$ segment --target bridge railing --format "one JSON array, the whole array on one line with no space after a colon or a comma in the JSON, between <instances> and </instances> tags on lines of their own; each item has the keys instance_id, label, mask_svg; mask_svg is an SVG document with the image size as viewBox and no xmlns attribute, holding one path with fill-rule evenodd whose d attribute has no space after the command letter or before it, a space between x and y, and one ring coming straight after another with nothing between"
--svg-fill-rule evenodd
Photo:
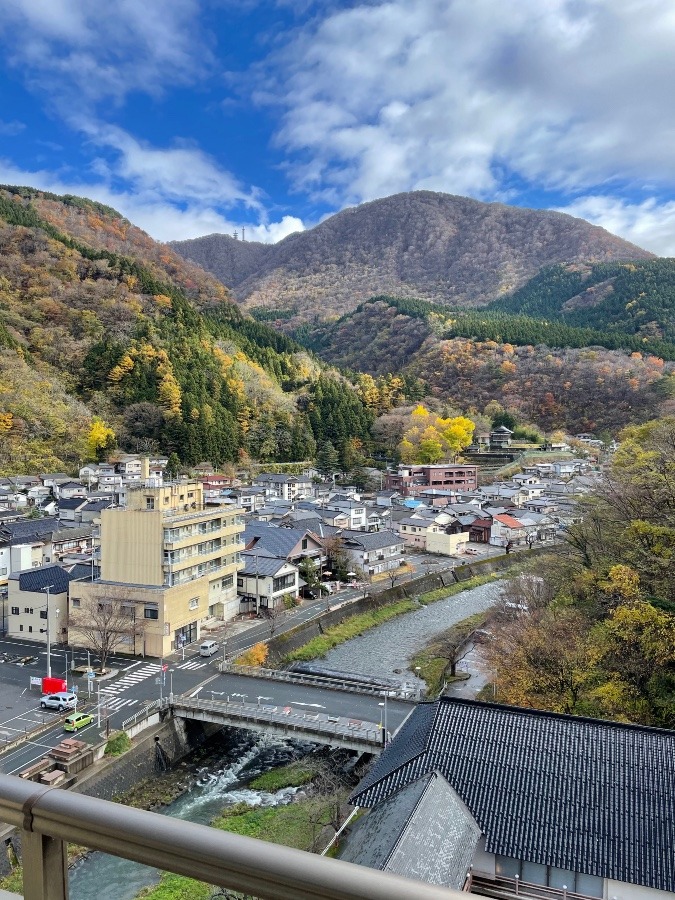
<instances>
[{"instance_id":1,"label":"bridge railing","mask_svg":"<svg viewBox=\"0 0 675 900\"><path fill-rule=\"evenodd\" d=\"M123 721L121 725L122 730L127 730L159 710L164 705L163 701L157 700L148 703L134 714Z\"/></svg>"},{"instance_id":2,"label":"bridge railing","mask_svg":"<svg viewBox=\"0 0 675 900\"><path fill-rule=\"evenodd\" d=\"M184 699L173 700L172 707L177 714L196 712L218 714L245 723L264 725L276 725L285 730L314 734L323 738L330 737L362 742L371 746L381 746L383 738L381 729L374 723L328 716L324 714L300 713L294 710L292 706L251 706L230 701L202 700L194 698Z\"/></svg>"},{"instance_id":3,"label":"bridge railing","mask_svg":"<svg viewBox=\"0 0 675 900\"><path fill-rule=\"evenodd\" d=\"M411 900L466 900L460 892L345 862L222 831L206 826L55 788L37 785L14 776L0 775L0 821L20 829L23 867L23 893L25 900L69 900L67 842L174 873L265 900Z\"/></svg>"},{"instance_id":4,"label":"bridge railing","mask_svg":"<svg viewBox=\"0 0 675 900\"><path fill-rule=\"evenodd\" d=\"M224 662L219 665L220 672L267 679L282 682L316 686L328 689L383 697L387 695L398 700L407 700L418 701L420 692L415 688L405 689L385 688L366 685L359 685L333 678L283 670L269 669Z\"/></svg>"}]
</instances>

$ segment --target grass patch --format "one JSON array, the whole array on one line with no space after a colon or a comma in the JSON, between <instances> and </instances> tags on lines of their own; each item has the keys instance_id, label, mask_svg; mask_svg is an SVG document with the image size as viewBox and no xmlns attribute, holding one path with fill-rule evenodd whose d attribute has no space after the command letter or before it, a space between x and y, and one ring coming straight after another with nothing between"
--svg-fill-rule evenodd
<instances>
[{"instance_id":1,"label":"grass patch","mask_svg":"<svg viewBox=\"0 0 675 900\"><path fill-rule=\"evenodd\" d=\"M3 890L21 895L23 895L23 872L21 867L16 867L6 876L0 880L0 889Z\"/></svg>"},{"instance_id":2,"label":"grass patch","mask_svg":"<svg viewBox=\"0 0 675 900\"><path fill-rule=\"evenodd\" d=\"M292 764L273 769L258 776L250 782L249 787L254 790L273 792L289 787L298 787L310 782L316 773L310 769L292 762Z\"/></svg>"},{"instance_id":3,"label":"grass patch","mask_svg":"<svg viewBox=\"0 0 675 900\"><path fill-rule=\"evenodd\" d=\"M222 830L304 850L311 850L324 825L329 823L335 806L335 797L317 797L295 802L285 806L266 808L254 807L241 803L223 811L222 815L211 823L212 827ZM205 900L213 896L211 887L183 876L163 874L158 885L146 888L137 895L144 900ZM345 800L348 793L345 789L340 795L340 800Z\"/></svg>"},{"instance_id":4,"label":"grass patch","mask_svg":"<svg viewBox=\"0 0 675 900\"><path fill-rule=\"evenodd\" d=\"M131 740L126 732L122 731L110 738L107 743L105 749L104 754L108 756L118 756L127 751L131 748Z\"/></svg>"},{"instance_id":5,"label":"grass patch","mask_svg":"<svg viewBox=\"0 0 675 900\"><path fill-rule=\"evenodd\" d=\"M377 626L397 616L413 610L417 608L417 602L410 600L402 600L385 606L377 607L370 611L352 616L337 625L327 628L324 634L314 638L294 651L284 656L284 662L301 661L311 660L325 655L333 648L361 634L369 629Z\"/></svg>"}]
</instances>

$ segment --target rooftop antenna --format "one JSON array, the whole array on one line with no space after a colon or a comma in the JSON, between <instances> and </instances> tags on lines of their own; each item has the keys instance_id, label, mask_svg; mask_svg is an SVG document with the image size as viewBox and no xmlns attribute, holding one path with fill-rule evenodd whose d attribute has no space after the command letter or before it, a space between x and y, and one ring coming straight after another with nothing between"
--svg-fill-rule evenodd
<instances>
[{"instance_id":1,"label":"rooftop antenna","mask_svg":"<svg viewBox=\"0 0 675 900\"><path fill-rule=\"evenodd\" d=\"M233 234L234 239L237 240L238 238L238 232L236 229Z\"/></svg>"}]
</instances>

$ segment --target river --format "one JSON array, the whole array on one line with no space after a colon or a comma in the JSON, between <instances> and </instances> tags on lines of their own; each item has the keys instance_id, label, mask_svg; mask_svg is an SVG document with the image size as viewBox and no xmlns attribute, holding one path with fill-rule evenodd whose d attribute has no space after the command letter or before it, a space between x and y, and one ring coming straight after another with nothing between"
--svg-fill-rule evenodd
<instances>
[{"instance_id":1,"label":"river","mask_svg":"<svg viewBox=\"0 0 675 900\"><path fill-rule=\"evenodd\" d=\"M454 595L393 619L331 650L323 661L327 667L368 674L400 676L399 673L406 673L405 681L423 689L425 683L406 671L410 660L434 636L466 618L493 605L498 598L501 587L496 578L495 581Z\"/></svg>"},{"instance_id":2,"label":"river","mask_svg":"<svg viewBox=\"0 0 675 900\"><path fill-rule=\"evenodd\" d=\"M405 672L405 680L421 687L424 683L406 671L411 657L435 635L473 614L485 610L497 600L501 585L496 581L457 594L396 618L349 641L331 651L324 661L329 667L369 674L384 674L396 677ZM284 764L309 752L314 745L281 741L240 732L237 744L228 746L217 766L202 771L197 785L173 803L162 809L162 813L176 818L207 824L225 808L240 802L266 806L290 802L297 789L291 788L271 794L247 788L247 782L262 772ZM151 868L101 853L94 853L75 865L70 873L71 900L132 900L141 889L158 881L159 873Z\"/></svg>"},{"instance_id":3,"label":"river","mask_svg":"<svg viewBox=\"0 0 675 900\"><path fill-rule=\"evenodd\" d=\"M256 806L274 806L290 802L300 788L288 788L272 793L251 790L246 783L263 772L288 763L305 755L315 749L315 745L299 742L288 742L243 732L236 732L238 739L235 744L230 741L216 767L205 768L198 772L198 782L186 793L162 810L162 814L207 825L226 808L242 802ZM75 864L69 873L70 893L71 900L132 900L141 889L158 882L160 874L157 870L144 865L96 851Z\"/></svg>"}]
</instances>

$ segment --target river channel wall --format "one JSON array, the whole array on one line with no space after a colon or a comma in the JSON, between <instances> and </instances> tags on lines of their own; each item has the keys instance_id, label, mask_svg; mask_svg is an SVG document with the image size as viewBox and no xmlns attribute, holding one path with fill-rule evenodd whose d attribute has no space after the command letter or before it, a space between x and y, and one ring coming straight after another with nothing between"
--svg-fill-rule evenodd
<instances>
[{"instance_id":1,"label":"river channel wall","mask_svg":"<svg viewBox=\"0 0 675 900\"><path fill-rule=\"evenodd\" d=\"M350 617L400 600L413 598L422 594L469 580L474 577L504 570L514 563L514 554L506 554L477 561L472 561L444 571L426 574L418 578L391 587L334 609L328 610L320 616L268 641L269 651L268 664L279 665L286 655L302 646L313 638L322 635L327 628L340 623ZM533 555L541 550L518 551L518 558Z\"/></svg>"}]
</instances>

